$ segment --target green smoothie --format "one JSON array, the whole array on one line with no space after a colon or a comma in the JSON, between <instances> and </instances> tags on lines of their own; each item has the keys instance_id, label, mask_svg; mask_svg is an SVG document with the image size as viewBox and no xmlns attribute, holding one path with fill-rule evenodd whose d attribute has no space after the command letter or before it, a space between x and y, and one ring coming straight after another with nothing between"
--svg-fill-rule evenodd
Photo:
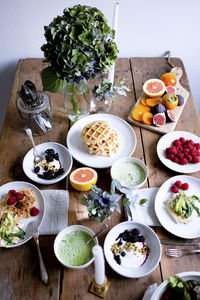
<instances>
[{"instance_id":1,"label":"green smoothie","mask_svg":"<svg viewBox=\"0 0 200 300\"><path fill-rule=\"evenodd\" d=\"M134 162L128 161L123 161L125 162L120 162L116 164L112 172L112 177L116 179L120 182L122 186L133 186L137 185L141 183L145 180L145 173L142 167L138 164Z\"/></svg>"},{"instance_id":2,"label":"green smoothie","mask_svg":"<svg viewBox=\"0 0 200 300\"><path fill-rule=\"evenodd\" d=\"M73 231L72 233L66 234L60 242L58 246L58 256L60 260L64 263L69 266L80 266L85 264L93 258L93 256L92 249L95 244L95 242L93 239L87 246L86 242L92 237L87 232L81 231Z\"/></svg>"}]
</instances>

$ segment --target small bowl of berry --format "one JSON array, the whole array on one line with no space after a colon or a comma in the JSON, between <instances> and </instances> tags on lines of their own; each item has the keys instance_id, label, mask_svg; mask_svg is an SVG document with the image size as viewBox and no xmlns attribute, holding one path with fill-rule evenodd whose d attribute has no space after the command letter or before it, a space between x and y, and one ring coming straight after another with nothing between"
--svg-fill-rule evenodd
<instances>
[{"instance_id":1,"label":"small bowl of berry","mask_svg":"<svg viewBox=\"0 0 200 300\"><path fill-rule=\"evenodd\" d=\"M34 162L33 147L25 156L23 162L23 168L25 175L35 182L42 184L53 184L60 181L66 177L70 171L72 166L72 157L68 149L64 146L60 144L52 142L46 142L48 143L43 143L36 146L37 152L43 159L37 163Z\"/></svg>"},{"instance_id":2,"label":"small bowl of berry","mask_svg":"<svg viewBox=\"0 0 200 300\"><path fill-rule=\"evenodd\" d=\"M118 224L111 229L107 235L104 244L104 251L106 259L111 268L119 274L125 277L132 278L138 278L143 277L153 272L158 265L161 258L161 252L162 254L161 245L159 239L155 233L151 228L144 224L131 221L127 221Z\"/></svg>"},{"instance_id":3,"label":"small bowl of berry","mask_svg":"<svg viewBox=\"0 0 200 300\"><path fill-rule=\"evenodd\" d=\"M164 165L173 170L180 173L192 173L200 171L200 138L192 133L184 131L176 131L163 135L165 136L161 137L157 145L157 153L159 158Z\"/></svg>"}]
</instances>

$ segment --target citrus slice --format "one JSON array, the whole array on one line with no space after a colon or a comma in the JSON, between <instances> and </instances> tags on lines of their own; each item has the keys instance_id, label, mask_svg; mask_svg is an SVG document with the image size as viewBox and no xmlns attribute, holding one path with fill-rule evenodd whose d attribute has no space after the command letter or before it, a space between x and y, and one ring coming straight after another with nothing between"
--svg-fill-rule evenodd
<instances>
[{"instance_id":1,"label":"citrus slice","mask_svg":"<svg viewBox=\"0 0 200 300\"><path fill-rule=\"evenodd\" d=\"M161 100L156 98L151 99L153 98L148 98L146 99L146 103L149 107L153 107L157 104L161 104Z\"/></svg>"},{"instance_id":2,"label":"citrus slice","mask_svg":"<svg viewBox=\"0 0 200 300\"><path fill-rule=\"evenodd\" d=\"M143 88L144 93L149 97L150 97L154 98L159 97L163 95L165 91L165 85L163 81L159 79L149 79L144 83Z\"/></svg>"},{"instance_id":3,"label":"citrus slice","mask_svg":"<svg viewBox=\"0 0 200 300\"><path fill-rule=\"evenodd\" d=\"M142 117L145 112L150 112L150 107L145 106L141 104L136 106L135 107L132 112L132 116L134 120L138 121L142 121Z\"/></svg>"},{"instance_id":4,"label":"citrus slice","mask_svg":"<svg viewBox=\"0 0 200 300\"><path fill-rule=\"evenodd\" d=\"M171 85L167 86L166 87L166 93L171 94L176 94L176 88L173 86L169 86Z\"/></svg>"},{"instance_id":5,"label":"citrus slice","mask_svg":"<svg viewBox=\"0 0 200 300\"><path fill-rule=\"evenodd\" d=\"M146 102L147 98L142 98L141 100L141 104L145 106L149 107L149 104L148 106Z\"/></svg>"},{"instance_id":6,"label":"citrus slice","mask_svg":"<svg viewBox=\"0 0 200 300\"><path fill-rule=\"evenodd\" d=\"M71 173L69 178L70 180L70 182L73 188L79 191L88 191L92 188L92 184L95 184L97 181L97 173L94 169L85 167L81 168L79 168L75 170Z\"/></svg>"}]
</instances>

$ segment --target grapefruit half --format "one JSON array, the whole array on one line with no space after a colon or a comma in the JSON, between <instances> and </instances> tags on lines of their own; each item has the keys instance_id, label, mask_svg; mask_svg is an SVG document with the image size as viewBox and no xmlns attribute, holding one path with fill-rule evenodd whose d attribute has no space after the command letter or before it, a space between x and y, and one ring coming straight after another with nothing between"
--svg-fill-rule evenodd
<instances>
[{"instance_id":1,"label":"grapefruit half","mask_svg":"<svg viewBox=\"0 0 200 300\"><path fill-rule=\"evenodd\" d=\"M94 169L85 167L83 167L75 170L71 173L69 178L70 180L70 182L73 188L79 191L88 191L92 188L92 184L95 184L97 181L97 177L98 179L97 173Z\"/></svg>"},{"instance_id":2,"label":"grapefruit half","mask_svg":"<svg viewBox=\"0 0 200 300\"><path fill-rule=\"evenodd\" d=\"M159 79L149 79L144 83L143 88L144 93L149 97L154 98L162 96L165 93L166 87L163 81Z\"/></svg>"}]
</instances>

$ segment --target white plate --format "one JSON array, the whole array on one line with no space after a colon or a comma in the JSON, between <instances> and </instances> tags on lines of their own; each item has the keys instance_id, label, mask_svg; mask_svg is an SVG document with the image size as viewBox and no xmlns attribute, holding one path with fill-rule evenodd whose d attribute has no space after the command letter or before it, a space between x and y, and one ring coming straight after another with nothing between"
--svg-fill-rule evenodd
<instances>
[{"instance_id":1,"label":"white plate","mask_svg":"<svg viewBox=\"0 0 200 300\"><path fill-rule=\"evenodd\" d=\"M170 160L166 158L166 156L165 152L166 148L171 147L173 141L180 138L180 137L184 137L186 139L191 139L196 143L200 143L200 138L192 133L184 131L175 131L166 134L159 139L157 146L157 154L162 163L169 168L177 172L182 173L192 173L196 172L200 170L200 163L195 163L197 164L191 163L186 164L188 165L181 165Z\"/></svg>"},{"instance_id":2,"label":"white plate","mask_svg":"<svg viewBox=\"0 0 200 300\"><path fill-rule=\"evenodd\" d=\"M176 274L176 276L178 276L184 280L186 281L189 280L194 280L198 282L200 282L200 272L197 272L191 271L189 272L184 272ZM160 300L161 297L165 291L168 284L168 279L161 283L152 296L150 300Z\"/></svg>"},{"instance_id":3,"label":"white plate","mask_svg":"<svg viewBox=\"0 0 200 300\"><path fill-rule=\"evenodd\" d=\"M54 149L57 154L58 152L59 158L59 159L64 170L64 173L54 179L48 180L43 179L38 177L36 173L34 171L34 161L33 148L26 154L23 160L23 168L25 175L35 182L39 183L40 184L53 184L60 181L67 176L71 169L73 160L71 155L66 147L58 143L50 142L46 142L48 143L43 143L36 146L38 153L39 154L43 156L45 155L45 151L48 149Z\"/></svg>"},{"instance_id":4,"label":"white plate","mask_svg":"<svg viewBox=\"0 0 200 300\"><path fill-rule=\"evenodd\" d=\"M0 189L0 202L2 198L9 190L13 189L15 190L26 189L30 189L34 192L36 199L36 205L35 205L40 211L40 212L37 216L21 219L20 220L24 225L23 229L26 233L26 228L29 223L33 221L35 221L38 227L39 228L43 220L44 212L44 200L42 195L39 189L33 185L27 182L18 181L14 182L10 182L1 186ZM6 246L6 248L12 248L18 246L19 246L27 242L31 238L30 234L27 233L24 239L20 240L20 242L16 244L11 244L13 245Z\"/></svg>"},{"instance_id":5,"label":"white plate","mask_svg":"<svg viewBox=\"0 0 200 300\"><path fill-rule=\"evenodd\" d=\"M131 156L135 149L136 145L136 136L134 131L130 125L122 119L116 116L109 114L94 114L83 118L76 122L70 129L67 136L67 142L68 148L70 152L75 159L81 163L90 167L99 168L104 168L111 167L114 162L118 159L125 156ZM117 130L119 134L120 143L119 146L119 150L110 157L106 157L93 155L89 154L85 148L85 146L81 138L81 133L83 128L88 124L97 120L108 121L111 127Z\"/></svg>"},{"instance_id":6,"label":"white plate","mask_svg":"<svg viewBox=\"0 0 200 300\"><path fill-rule=\"evenodd\" d=\"M155 212L159 221L164 228L168 231L177 236L182 238L191 239L200 237L200 217L194 221L188 224L176 223L168 211L166 207L166 201L170 198L172 194L170 188L178 179L183 183L187 182L189 185L189 190L185 191L187 195L195 195L200 197L200 179L185 175L180 175L178 176L174 176L169 179L164 183L162 185L158 191L155 201Z\"/></svg>"},{"instance_id":7,"label":"white plate","mask_svg":"<svg viewBox=\"0 0 200 300\"><path fill-rule=\"evenodd\" d=\"M121 275L125 277L132 278L138 278L143 277L149 274L154 271L158 264L161 258L162 251L161 246L159 239L153 230L149 227L141 223L131 221L127 221L118 224L111 229L107 235L104 242L104 252L106 259L108 263L114 271ZM116 242L116 238L118 237L120 233L124 232L126 230L131 230L135 228L137 228L140 232L140 234L144 236L146 244L150 247L150 253L146 261L143 265L136 268L127 268L120 265L114 260L112 251L111 250L111 246Z\"/></svg>"}]
</instances>

